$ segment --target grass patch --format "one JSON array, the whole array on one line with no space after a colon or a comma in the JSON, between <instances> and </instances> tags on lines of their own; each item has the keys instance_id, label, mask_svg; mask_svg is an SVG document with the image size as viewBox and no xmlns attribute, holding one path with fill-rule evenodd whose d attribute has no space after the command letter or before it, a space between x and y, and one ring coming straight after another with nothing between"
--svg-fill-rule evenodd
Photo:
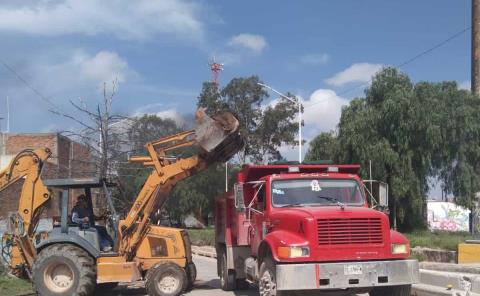
<instances>
[{"instance_id":1,"label":"grass patch","mask_svg":"<svg viewBox=\"0 0 480 296\"><path fill-rule=\"evenodd\" d=\"M435 249L440 249L453 251L457 251L458 244L464 242L469 239L474 239L468 232L455 232L437 231L433 232L426 230L421 231L416 231L409 233L404 233L409 240L412 248L417 246Z\"/></svg>"},{"instance_id":2,"label":"grass patch","mask_svg":"<svg viewBox=\"0 0 480 296\"><path fill-rule=\"evenodd\" d=\"M204 229L189 229L187 230L189 234L192 245L203 246L214 246L215 244L215 229L213 228L208 228Z\"/></svg>"},{"instance_id":3,"label":"grass patch","mask_svg":"<svg viewBox=\"0 0 480 296\"><path fill-rule=\"evenodd\" d=\"M33 292L31 283L25 280L20 279L16 278L12 278L5 275L0 275L0 295L9 295L16 296L25 295L29 295Z\"/></svg>"},{"instance_id":4,"label":"grass patch","mask_svg":"<svg viewBox=\"0 0 480 296\"><path fill-rule=\"evenodd\" d=\"M426 230L421 230L408 233L404 233L408 238L412 248L417 246L435 249L442 249L446 250L457 251L458 244L474 238L467 232L456 232L437 231L433 232ZM189 229L187 230L190 236L191 241L193 245L204 246L215 246L215 228L207 228L205 229Z\"/></svg>"}]
</instances>

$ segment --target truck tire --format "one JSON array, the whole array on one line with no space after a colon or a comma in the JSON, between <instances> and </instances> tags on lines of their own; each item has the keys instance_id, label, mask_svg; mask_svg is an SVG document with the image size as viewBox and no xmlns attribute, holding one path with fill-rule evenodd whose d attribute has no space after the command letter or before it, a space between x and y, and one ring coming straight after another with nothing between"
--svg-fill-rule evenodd
<instances>
[{"instance_id":1,"label":"truck tire","mask_svg":"<svg viewBox=\"0 0 480 296\"><path fill-rule=\"evenodd\" d=\"M242 278L243 279L236 279L236 289L239 290L245 290L250 288L250 284L249 283L246 279Z\"/></svg>"},{"instance_id":2,"label":"truck tire","mask_svg":"<svg viewBox=\"0 0 480 296\"><path fill-rule=\"evenodd\" d=\"M277 291L276 273L275 262L270 257L266 257L263 261L260 267L258 284L259 290L259 294L262 296L278 296L282 295L281 291Z\"/></svg>"},{"instance_id":3,"label":"truck tire","mask_svg":"<svg viewBox=\"0 0 480 296\"><path fill-rule=\"evenodd\" d=\"M231 291L236 289L236 282L235 273L233 270L229 270L227 267L227 261L226 254L225 250L222 250L220 255L218 259L219 259L220 277L221 286L222 290L227 291Z\"/></svg>"},{"instance_id":4,"label":"truck tire","mask_svg":"<svg viewBox=\"0 0 480 296\"><path fill-rule=\"evenodd\" d=\"M33 288L36 293L40 295L57 296L85 296L92 295L94 291L96 283L96 268L94 259L84 250L76 246L68 244L54 244L43 249L38 255L32 267L32 274Z\"/></svg>"},{"instance_id":5,"label":"truck tire","mask_svg":"<svg viewBox=\"0 0 480 296\"><path fill-rule=\"evenodd\" d=\"M145 285L148 295L153 296L177 296L183 293L183 291L187 288L188 284L187 276L185 270L176 264L171 262L162 262L149 269L146 275L146 281Z\"/></svg>"},{"instance_id":6,"label":"truck tire","mask_svg":"<svg viewBox=\"0 0 480 296\"><path fill-rule=\"evenodd\" d=\"M411 285L400 285L398 286L393 286L379 287L373 288L373 290L368 294L371 296L381 296L385 295L394 296L410 296L411 294Z\"/></svg>"}]
</instances>

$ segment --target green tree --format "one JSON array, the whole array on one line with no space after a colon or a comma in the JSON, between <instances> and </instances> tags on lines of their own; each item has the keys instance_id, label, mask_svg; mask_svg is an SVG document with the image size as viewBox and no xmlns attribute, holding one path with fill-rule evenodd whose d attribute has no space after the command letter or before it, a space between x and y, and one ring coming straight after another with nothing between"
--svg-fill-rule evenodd
<instances>
[{"instance_id":1,"label":"green tree","mask_svg":"<svg viewBox=\"0 0 480 296\"><path fill-rule=\"evenodd\" d=\"M466 91L459 89L455 82L430 83L426 82L412 83L407 75L393 68L385 68L374 76L370 87L366 89L364 97L353 99L348 106L343 108L338 128L338 135L322 134L313 140L307 157L310 161L329 156L338 162L362 164L361 176L368 177L366 169L371 161L373 170L373 178L388 182L390 187L390 210L396 214L401 228L408 229L424 224L426 195L431 187L429 180L433 177L439 177L446 191L454 194L458 204L470 207L473 203L475 194L480 190L480 148L480 115L478 111L480 100Z\"/></svg>"},{"instance_id":2,"label":"green tree","mask_svg":"<svg viewBox=\"0 0 480 296\"><path fill-rule=\"evenodd\" d=\"M338 146L339 144L336 136L331 132L328 133L324 132L315 137L310 143L310 147L307 152L304 159L308 161L331 160L336 162L338 154Z\"/></svg>"},{"instance_id":3,"label":"green tree","mask_svg":"<svg viewBox=\"0 0 480 296\"><path fill-rule=\"evenodd\" d=\"M282 144L293 145L298 144L295 140L295 135L297 131L296 123L294 121L297 111L296 104L284 98L280 98L275 105L269 106L263 106L265 99L268 98L268 93L257 83L261 82L257 75L245 78L233 78L221 91L215 83L205 82L203 85L202 91L198 98L198 106L206 108L210 114L220 111L228 111L233 113L238 119L240 123L240 131L245 138L246 142L244 149L238 154L241 164L248 160L258 162L262 162L281 159L281 155L278 149ZM294 100L297 100L292 94L286 94Z\"/></svg>"},{"instance_id":4,"label":"green tree","mask_svg":"<svg viewBox=\"0 0 480 296\"><path fill-rule=\"evenodd\" d=\"M136 155L146 155L147 152L145 148L146 143L163 137L177 133L181 130L173 120L161 118L155 115L146 114L142 116L131 120L132 122L127 132L127 145L131 154ZM117 200L116 205L121 212L127 212L151 171L151 168L142 165L137 163L130 163L124 158L119 164L117 168L117 182L119 186L119 190L115 195Z\"/></svg>"},{"instance_id":5,"label":"green tree","mask_svg":"<svg viewBox=\"0 0 480 296\"><path fill-rule=\"evenodd\" d=\"M208 221L208 216L212 213L214 198L225 191L225 171L224 164L218 164L211 167L205 171L193 176L178 183L173 189L170 196L167 200L162 209L162 213L167 215L173 220L181 222L187 215L192 214L206 222ZM132 151L137 155L142 155L146 154L145 144L150 141L174 134L181 130L173 120L160 118L155 115L145 115L135 119L127 133ZM126 213L130 208L132 203L136 198L153 168L144 166L137 163L123 163L118 169L118 182L121 192L117 193L117 204L119 209L122 213ZM193 147L189 147L172 151L172 156L181 157L187 157L196 151ZM229 165L229 181L230 187L233 186L235 174L238 170L235 165Z\"/></svg>"}]
</instances>

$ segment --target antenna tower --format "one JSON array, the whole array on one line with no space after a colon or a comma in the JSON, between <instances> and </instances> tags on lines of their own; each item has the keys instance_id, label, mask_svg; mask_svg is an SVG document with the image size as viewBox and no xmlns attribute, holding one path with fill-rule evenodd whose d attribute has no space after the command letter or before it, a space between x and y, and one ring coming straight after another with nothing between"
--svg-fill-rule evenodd
<instances>
[{"instance_id":1,"label":"antenna tower","mask_svg":"<svg viewBox=\"0 0 480 296\"><path fill-rule=\"evenodd\" d=\"M220 73L223 69L223 64L221 63L217 63L214 57L209 63L210 69L212 73L212 82L216 84L217 88L219 85L219 79Z\"/></svg>"}]
</instances>

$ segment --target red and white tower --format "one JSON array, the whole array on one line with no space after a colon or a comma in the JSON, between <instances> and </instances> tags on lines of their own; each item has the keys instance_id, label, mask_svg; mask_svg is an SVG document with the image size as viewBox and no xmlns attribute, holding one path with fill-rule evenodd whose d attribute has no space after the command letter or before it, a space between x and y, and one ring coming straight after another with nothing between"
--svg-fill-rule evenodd
<instances>
[{"instance_id":1,"label":"red and white tower","mask_svg":"<svg viewBox=\"0 0 480 296\"><path fill-rule=\"evenodd\" d=\"M210 69L212 72L212 82L214 82L217 86L218 88L219 84L219 79L220 73L223 69L223 64L219 63L216 62L214 57L209 63Z\"/></svg>"}]
</instances>

